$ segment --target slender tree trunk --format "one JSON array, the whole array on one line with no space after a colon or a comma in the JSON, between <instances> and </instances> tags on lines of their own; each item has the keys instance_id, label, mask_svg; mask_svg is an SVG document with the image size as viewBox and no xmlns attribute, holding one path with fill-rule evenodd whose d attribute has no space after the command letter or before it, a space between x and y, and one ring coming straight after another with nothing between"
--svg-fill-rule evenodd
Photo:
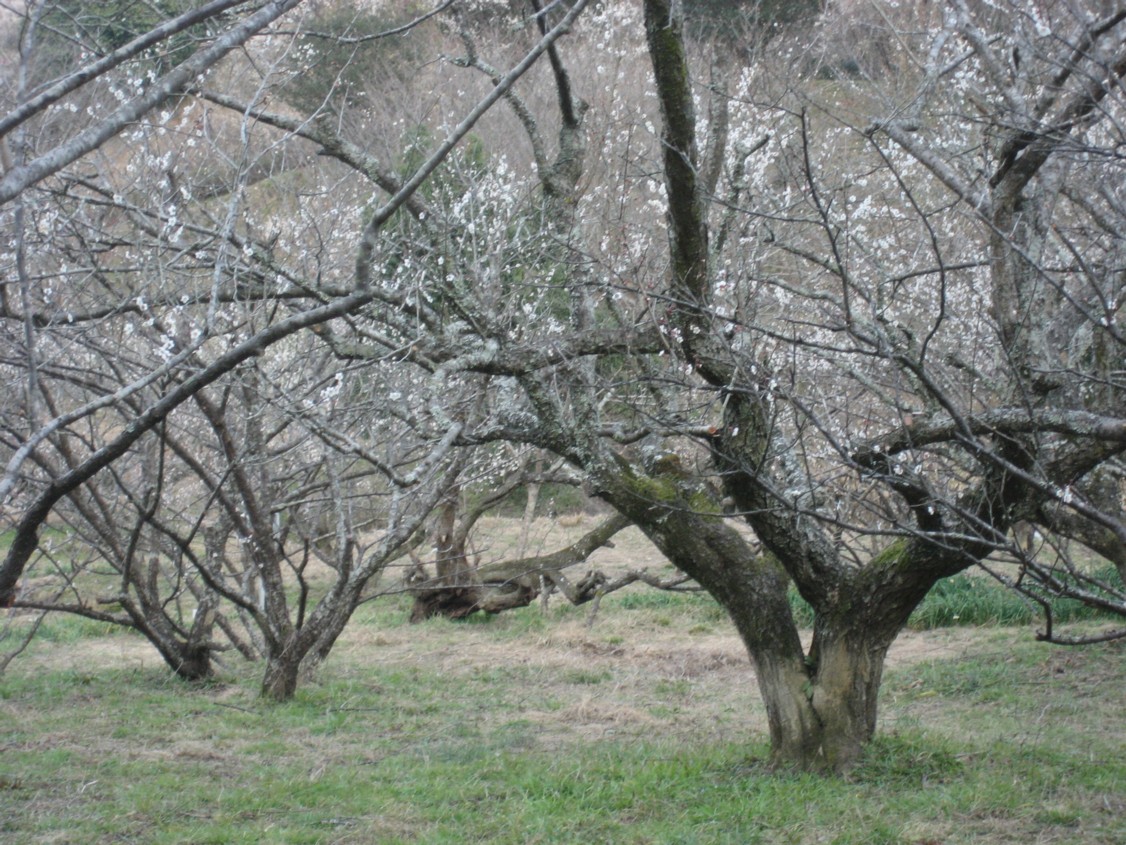
<instances>
[{"instance_id":1,"label":"slender tree trunk","mask_svg":"<svg viewBox=\"0 0 1126 845\"><path fill-rule=\"evenodd\" d=\"M416 591L410 621L415 624L438 614L456 619L468 616L478 609L482 594L475 571L468 558L464 544L457 536L456 521L459 499L459 488L455 486L440 503L437 522L434 532L435 565L436 577L426 581Z\"/></svg>"},{"instance_id":2,"label":"slender tree trunk","mask_svg":"<svg viewBox=\"0 0 1126 845\"><path fill-rule=\"evenodd\" d=\"M263 697L279 702L287 701L292 698L301 679L310 675L328 656L333 646L346 626L359 602L366 578L358 578L335 586L330 594L321 599L300 628L293 629L287 637L271 640L269 656L262 683L261 693Z\"/></svg>"},{"instance_id":3,"label":"slender tree trunk","mask_svg":"<svg viewBox=\"0 0 1126 845\"><path fill-rule=\"evenodd\" d=\"M527 552L530 530L535 517L541 485L539 482L530 482L527 486L527 499L522 521L516 558L522 558L527 556Z\"/></svg>"},{"instance_id":4,"label":"slender tree trunk","mask_svg":"<svg viewBox=\"0 0 1126 845\"><path fill-rule=\"evenodd\" d=\"M271 656L268 660L262 683L261 692L262 697L278 702L285 702L292 699L296 691L301 670L302 656L294 652L287 651L280 654Z\"/></svg>"},{"instance_id":5,"label":"slender tree trunk","mask_svg":"<svg viewBox=\"0 0 1126 845\"><path fill-rule=\"evenodd\" d=\"M280 703L292 700L303 672L309 672L320 659L309 660L310 654L324 637L327 618L313 614L304 627L292 631L288 636L270 640L269 651L261 688L261 697ZM323 636L317 637L319 631Z\"/></svg>"}]
</instances>

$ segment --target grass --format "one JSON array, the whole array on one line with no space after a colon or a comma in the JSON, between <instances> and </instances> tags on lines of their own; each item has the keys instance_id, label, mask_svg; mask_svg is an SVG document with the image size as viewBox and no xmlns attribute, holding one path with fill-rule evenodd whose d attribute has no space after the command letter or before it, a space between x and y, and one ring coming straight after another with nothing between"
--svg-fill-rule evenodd
<instances>
[{"instance_id":1,"label":"grass","mask_svg":"<svg viewBox=\"0 0 1126 845\"><path fill-rule=\"evenodd\" d=\"M129 629L110 623L69 614L56 613L45 616L35 636L48 642L63 643L72 643L95 637L121 635L129 635Z\"/></svg>"},{"instance_id":2,"label":"grass","mask_svg":"<svg viewBox=\"0 0 1126 845\"><path fill-rule=\"evenodd\" d=\"M977 575L962 574L939 581L910 619L910 626L918 630L957 625L982 625L986 624L1023 625L1031 623L1043 616L1040 608L994 580ZM1051 602L1054 618L1058 623L1112 618L1110 614L1087 606L1073 599L1057 599ZM1110 584L1118 579L1111 566L1095 575Z\"/></svg>"},{"instance_id":3,"label":"grass","mask_svg":"<svg viewBox=\"0 0 1126 845\"><path fill-rule=\"evenodd\" d=\"M1021 595L990 578L977 574L960 574L939 581L912 614L907 626L914 630L928 630L947 627L991 625L1026 625L1042 618L1042 610ZM1051 602L1055 623L1113 619L1113 615L1108 612L1089 607L1074 599L1056 599ZM790 601L792 610L800 626L809 627L813 624L813 609L791 588ZM1095 574L1112 584L1118 579L1109 566L1106 571Z\"/></svg>"},{"instance_id":4,"label":"grass","mask_svg":"<svg viewBox=\"0 0 1126 845\"><path fill-rule=\"evenodd\" d=\"M893 662L884 683L880 733L863 764L847 781L768 771L765 720L746 657L721 609L705 596L631 590L606 596L597 613L559 603L454 623L439 619L407 627L407 597L365 603L325 667L286 705L267 705L257 698L261 667L229 661L214 684L191 686L175 681L145 643L127 631L74 617L50 616L37 639L0 682L0 842L41 843L370 843L895 843L1116 843L1126 840L1126 743L1121 704L1126 652L1122 644L1067 651L1034 644L1026 632L1002 626L1031 620L1026 604L989 581L963 575L941 584L920 608L904 638L913 656ZM623 534L616 552L631 561L645 555Z\"/></svg>"},{"instance_id":5,"label":"grass","mask_svg":"<svg viewBox=\"0 0 1126 845\"><path fill-rule=\"evenodd\" d=\"M988 577L978 574L960 574L941 580L931 591L911 616L907 627L919 631L951 627L994 625L1010 626L1032 624L1043 617L1040 607ZM683 614L689 614L700 624L725 622L725 614L708 595L635 590L607 600L608 605L627 610L652 610L675 611L678 621L683 621ZM1051 602L1055 623L1108 620L1115 618L1108 612L1089 607L1076 600L1058 599ZM789 603L800 627L813 627L814 614L809 604L791 587ZM1108 566L1105 572L1099 572L1095 575L1112 584L1118 580L1112 568Z\"/></svg>"},{"instance_id":6,"label":"grass","mask_svg":"<svg viewBox=\"0 0 1126 845\"><path fill-rule=\"evenodd\" d=\"M964 634L908 634L933 657L892 666L885 681L881 732L863 764L848 781L767 770L763 714L741 648L709 604L690 596L608 601L590 628L588 610L555 605L546 615L533 607L470 626L437 620L407 627L403 601L366 605L318 677L301 687L294 702L274 706L257 699L258 667L232 664L215 683L191 687L173 679L135 638L85 628L36 642L0 682L0 841L28 843L832 843L1095 843L1118 843L1126 836L1126 743L1121 708L1126 650L1120 643L1063 652L1035 644L1021 631L996 627Z\"/></svg>"}]
</instances>

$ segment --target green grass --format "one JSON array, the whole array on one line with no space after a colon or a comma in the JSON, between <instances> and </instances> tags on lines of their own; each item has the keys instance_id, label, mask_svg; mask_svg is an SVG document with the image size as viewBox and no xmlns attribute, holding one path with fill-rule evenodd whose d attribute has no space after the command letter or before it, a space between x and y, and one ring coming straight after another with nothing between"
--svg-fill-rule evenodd
<instances>
[{"instance_id":1,"label":"green grass","mask_svg":"<svg viewBox=\"0 0 1126 845\"><path fill-rule=\"evenodd\" d=\"M881 731L861 766L846 780L768 770L764 735L741 715L756 706L747 668L695 670L706 654L688 640L683 664L645 633L663 631L655 617L683 612L678 627L697 620L702 606L689 596L634 609L583 635L584 611L558 607L536 626L517 613L470 627L436 620L412 628L377 606L365 606L358 623L366 638L345 647L289 704L271 705L257 699L258 668L234 663L217 683L193 686L172 679L156 661L142 668L114 668L117 637L86 643L108 649L102 661L80 656L67 637L41 642L0 681L0 841L31 843L695 843L830 843L834 845L1071 842L1111 845L1126 837L1126 741L1121 710L1126 644L1111 644L1080 650L1052 650L1002 628L988 629L957 655L891 670L885 681Z\"/></svg>"},{"instance_id":2,"label":"green grass","mask_svg":"<svg viewBox=\"0 0 1126 845\"><path fill-rule=\"evenodd\" d=\"M405 596L363 604L329 664L286 705L268 705L257 697L261 668L228 658L217 683L192 686L174 680L155 655L130 663L121 657L137 640L130 632L75 617L50 616L34 644L0 681L0 842L41 843L745 843L945 845L1037 842L1112 845L1126 840L1126 729L1122 717L1126 643L1063 651L1036 644L1024 633L1000 626L1031 620L1026 604L988 580L960 575L941 584L913 616L912 628L986 624L958 654L889 670L883 689L880 732L861 766L846 780L769 770L760 704L742 650L716 644L731 631L722 610L707 597L636 589L606 596L597 614L557 601L496 616L405 625L411 599Z\"/></svg>"},{"instance_id":3,"label":"green grass","mask_svg":"<svg viewBox=\"0 0 1126 845\"><path fill-rule=\"evenodd\" d=\"M941 628L989 625L1027 625L1041 618L1041 608L990 578L976 574L961 574L939 581L911 616L907 627L913 630L928 630ZM605 605L631 611L663 610L674 613L679 625L687 614L702 622L722 622L725 617L718 605L707 594L689 594L637 589L607 598ZM1075 600L1057 599L1052 602L1053 618L1058 623L1113 619L1109 613L1088 607ZM800 627L812 627L814 620L813 608L791 587L789 598L792 612ZM1101 576L1110 583L1117 582L1117 576L1109 566Z\"/></svg>"},{"instance_id":4,"label":"green grass","mask_svg":"<svg viewBox=\"0 0 1126 845\"><path fill-rule=\"evenodd\" d=\"M53 613L46 616L36 632L36 637L47 642L62 643L73 643L93 637L124 635L128 635L131 631L123 626L70 614Z\"/></svg>"},{"instance_id":5,"label":"green grass","mask_svg":"<svg viewBox=\"0 0 1126 845\"><path fill-rule=\"evenodd\" d=\"M960 574L939 581L913 613L908 623L910 630L927 630L950 627L992 625L1027 625L1043 617L1041 609L1014 591L985 576L974 574ZM1115 618L1110 613L1089 607L1073 599L1056 599L1051 602L1053 618L1057 623L1110 619ZM797 593L795 589L790 590L790 602L795 618L801 627L811 627L814 620L812 608ZM1100 576L1113 584L1118 577L1109 566Z\"/></svg>"},{"instance_id":6,"label":"green grass","mask_svg":"<svg viewBox=\"0 0 1126 845\"><path fill-rule=\"evenodd\" d=\"M912 616L909 626L917 630L963 625L982 625L986 624L1017 625L1029 624L1042 616L1040 608L1018 594L991 579L976 575L961 574L939 582ZM1051 602L1054 619L1058 622L1070 622L1111 618L1110 614L1085 606L1079 601L1068 599L1057 599ZM1109 582L1117 581L1117 576L1110 566L1098 576Z\"/></svg>"}]
</instances>

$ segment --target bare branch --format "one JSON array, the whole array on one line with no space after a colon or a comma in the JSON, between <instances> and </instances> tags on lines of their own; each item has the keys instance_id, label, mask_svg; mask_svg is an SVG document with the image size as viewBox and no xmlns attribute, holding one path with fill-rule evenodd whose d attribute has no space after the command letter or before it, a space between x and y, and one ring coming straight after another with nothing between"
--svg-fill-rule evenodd
<instances>
[{"instance_id":1,"label":"bare branch","mask_svg":"<svg viewBox=\"0 0 1126 845\"><path fill-rule=\"evenodd\" d=\"M24 190L62 169L96 148L172 97L184 91L197 77L281 16L300 5L304 0L270 0L260 10L244 19L167 74L154 82L142 93L127 102L108 116L42 155L27 163L8 170L0 181L0 207Z\"/></svg>"},{"instance_id":2,"label":"bare branch","mask_svg":"<svg viewBox=\"0 0 1126 845\"><path fill-rule=\"evenodd\" d=\"M101 58L67 75L0 118L0 138L28 119L82 86L174 35L237 6L245 4L248 0L213 0L211 2L170 19Z\"/></svg>"}]
</instances>

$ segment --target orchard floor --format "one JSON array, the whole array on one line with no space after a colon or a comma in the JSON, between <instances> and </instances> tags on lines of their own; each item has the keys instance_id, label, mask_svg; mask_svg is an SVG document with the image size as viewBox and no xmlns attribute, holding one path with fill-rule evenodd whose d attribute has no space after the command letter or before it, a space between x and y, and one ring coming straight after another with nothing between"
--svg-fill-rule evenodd
<instances>
[{"instance_id":1,"label":"orchard floor","mask_svg":"<svg viewBox=\"0 0 1126 845\"><path fill-rule=\"evenodd\" d=\"M589 607L534 606L497 617L408 625L408 598L394 595L364 605L325 665L285 704L268 704L257 696L259 666L226 656L215 682L193 686L174 680L146 642L82 620L49 617L38 639L0 676L0 843L799 843L941 845L960 843L1087 843L1117 845L1126 839L1126 643L1067 650L1036 644L1029 628L951 628L903 634L891 652L882 696L880 732L864 765L847 780L772 770L766 765L765 719L748 658L721 612L702 596L660 594L643 588L608 596L593 617ZM627 536L612 551L630 566L643 554Z\"/></svg>"}]
</instances>

